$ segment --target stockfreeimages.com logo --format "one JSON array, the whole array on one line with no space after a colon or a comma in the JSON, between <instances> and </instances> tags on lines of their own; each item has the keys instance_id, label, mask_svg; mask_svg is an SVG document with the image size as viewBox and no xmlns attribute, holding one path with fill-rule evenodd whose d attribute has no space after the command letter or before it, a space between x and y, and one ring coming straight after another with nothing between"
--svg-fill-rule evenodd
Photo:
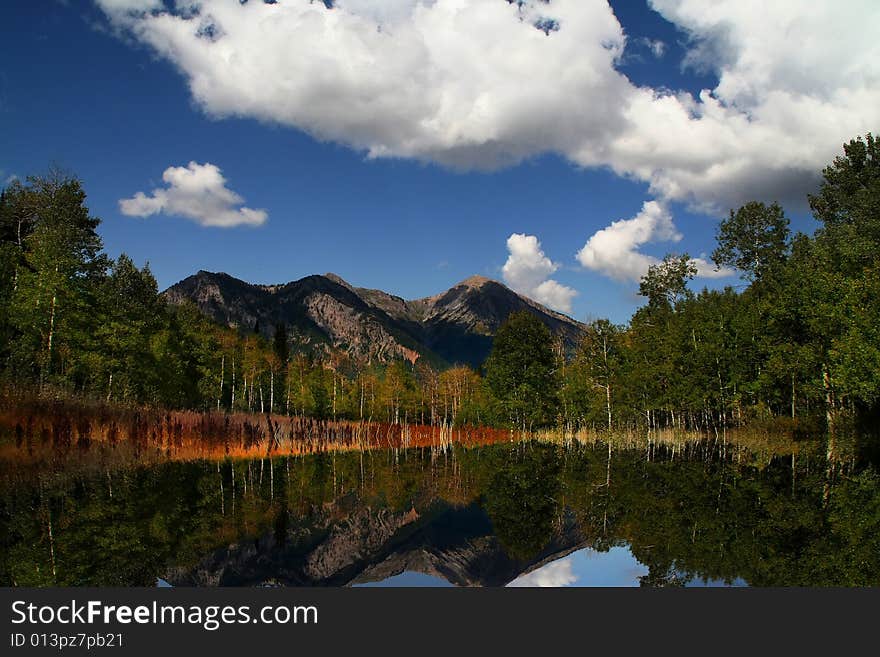
<instances>
[{"instance_id":1,"label":"stockfreeimages.com logo","mask_svg":"<svg viewBox=\"0 0 880 657\"><path fill-rule=\"evenodd\" d=\"M82 603L72 600L69 604L51 605L38 605L24 601L12 602L13 624L45 625L50 624L75 625L103 624L165 624L198 625L209 631L217 630L224 625L257 623L266 624L318 624L318 609L314 606L264 606L255 611L250 606L192 605L165 605L154 601L149 605L108 605L95 599Z\"/></svg>"}]
</instances>

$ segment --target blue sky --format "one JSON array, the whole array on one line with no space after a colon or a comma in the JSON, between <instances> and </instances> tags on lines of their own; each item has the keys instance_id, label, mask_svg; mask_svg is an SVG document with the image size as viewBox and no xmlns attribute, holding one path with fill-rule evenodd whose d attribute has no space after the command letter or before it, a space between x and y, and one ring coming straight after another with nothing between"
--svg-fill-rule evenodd
<instances>
[{"instance_id":1,"label":"blue sky","mask_svg":"<svg viewBox=\"0 0 880 657\"><path fill-rule=\"evenodd\" d=\"M805 118L792 129L811 133L816 144L781 164L765 145L767 136L793 130L776 123L787 107L753 100L762 83L801 101L868 89L873 70L834 81L819 74L806 81L790 70L792 52L764 53L768 68L759 75L742 63L754 46L743 37L753 27L732 8L723 31L667 0L662 15L643 2L586 2L573 9L569 0L520 10L528 22L542 11L561 16L558 31L507 43L516 50L495 61L489 41L485 62L465 60L459 76L441 63L490 36L461 36L454 52L440 52L432 36L446 36L440 1L414 13L415 0L387 3L397 13L374 15L361 0L318 11L354 14L362 23L326 23L323 41L310 42L291 27L289 44L316 62L287 80L283 29L256 22L274 7L204 0L199 14L162 10L157 0L41 1L12 0L0 12L0 180L44 171L55 162L83 179L92 213L103 219L100 231L111 256L126 252L140 263L148 261L163 288L200 269L225 272L253 282L274 283L331 271L360 286L380 288L410 298L432 295L473 274L497 278L582 320L603 316L623 323L639 304L635 271L668 251L710 254L719 214L749 198L785 200L795 228L813 230L802 196L815 184L814 176L846 140L877 126L880 112L865 107L830 129L819 106L820 133ZM370 19L395 43L393 57L375 56L376 79L355 87L332 57L362 59L375 42L356 29ZM214 195L174 197L162 172L191 163L223 171ZM636 218L649 234L645 242L620 246L624 232L606 234L587 259L576 258L589 239L615 221ZM571 30L584 32L545 56L561 81L556 87L534 61ZM257 211L261 225L212 226L210 217L227 216L233 224L242 206ZM460 103L447 113L420 101L436 88ZM521 34L509 15L484 11L472 20L496 21L514 37ZM674 140L661 108L671 104L682 113ZM216 47L205 57L195 31L210 26ZM695 279L694 287L738 284L736 275ZM511 261L508 239L515 234L534 236ZM250 59L265 63L254 81L235 64ZM595 66L573 82L579 94L558 93L586 62ZM616 249L637 254L623 275ZM493 122L486 128L471 110L482 103ZM718 144L705 144L708 122L717 121ZM816 36L827 20L820 16L803 28ZM520 69L499 71L512 56L524 58ZM422 88L419 76L430 68L431 87ZM431 47L411 46L416 34ZM656 211L644 212L646 202L657 202ZM509 107L533 107L517 116ZM631 111L617 110L617 95ZM729 179L716 173L730 164Z\"/></svg>"},{"instance_id":2,"label":"blue sky","mask_svg":"<svg viewBox=\"0 0 880 657\"><path fill-rule=\"evenodd\" d=\"M627 546L615 546L603 552L586 548L549 562L511 581L507 586L514 587L635 587L640 585L639 577L649 575L649 569L636 559ZM452 585L443 578L414 571L407 571L380 581L359 583L353 586L382 587L403 587L424 586L447 587ZM720 580L704 579L697 577L690 579L684 574L678 574L686 587L700 587L747 586L746 582L739 578L729 583Z\"/></svg>"}]
</instances>

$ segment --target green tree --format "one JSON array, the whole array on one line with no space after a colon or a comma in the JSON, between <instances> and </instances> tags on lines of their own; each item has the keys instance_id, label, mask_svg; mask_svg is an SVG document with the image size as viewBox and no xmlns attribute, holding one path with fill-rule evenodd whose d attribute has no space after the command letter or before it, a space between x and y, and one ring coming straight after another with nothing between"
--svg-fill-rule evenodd
<instances>
[{"instance_id":1,"label":"green tree","mask_svg":"<svg viewBox=\"0 0 880 657\"><path fill-rule=\"evenodd\" d=\"M844 154L823 170L823 180L819 193L809 198L813 214L823 225L817 232L811 248L811 266L800 284L817 291L806 311L821 343L821 368L829 423L833 423L838 411L847 401L874 405L880 397L880 384L876 375L880 354L880 332L877 328L877 277L880 270L880 143L869 133L865 139L857 138L844 145Z\"/></svg>"},{"instance_id":2,"label":"green tree","mask_svg":"<svg viewBox=\"0 0 880 657\"><path fill-rule=\"evenodd\" d=\"M11 210L12 217L28 217L34 228L21 239L21 266L16 268L16 282L10 305L12 330L16 333L13 348L13 366L20 372L38 372L40 381L50 378L61 380L75 369L75 359L85 351L90 340L90 326L95 307L94 292L107 267L108 260L101 252L102 244L96 230L100 220L90 215L80 181L59 171L51 171L48 175L28 178L28 184L16 194L17 207Z\"/></svg>"},{"instance_id":3,"label":"green tree","mask_svg":"<svg viewBox=\"0 0 880 657\"><path fill-rule=\"evenodd\" d=\"M328 390L327 376L324 367L318 364L308 376L309 381L308 386L311 398L311 415L316 418L321 419L326 419L330 417L332 412L332 402L330 393Z\"/></svg>"},{"instance_id":4,"label":"green tree","mask_svg":"<svg viewBox=\"0 0 880 657\"><path fill-rule=\"evenodd\" d=\"M493 347L485 365L487 382L493 394L503 405L512 424L524 429L536 425L544 425L553 421L556 415L558 386L556 362L550 330L536 317L527 311L513 312L499 328L494 340Z\"/></svg>"},{"instance_id":5,"label":"green tree","mask_svg":"<svg viewBox=\"0 0 880 657\"><path fill-rule=\"evenodd\" d=\"M613 400L617 394L616 390L620 367L623 356L622 329L605 319L601 319L588 324L578 355L585 366L586 373L592 385L602 391L606 420L606 427L610 433L613 426Z\"/></svg>"},{"instance_id":6,"label":"green tree","mask_svg":"<svg viewBox=\"0 0 880 657\"><path fill-rule=\"evenodd\" d=\"M276 325L272 345L273 351L279 362L283 364L284 371L286 372L286 368L290 355L290 350L286 325L282 322Z\"/></svg>"},{"instance_id":7,"label":"green tree","mask_svg":"<svg viewBox=\"0 0 880 657\"><path fill-rule=\"evenodd\" d=\"M215 409L218 391L226 408L231 404L231 371L231 357L223 349L238 338L234 332L218 326L204 316L193 303L164 307L164 319L158 331L151 339L151 349L155 363L159 399L161 403L173 407L204 408L210 400ZM218 373L224 369L225 378L223 389L218 386Z\"/></svg>"},{"instance_id":8,"label":"green tree","mask_svg":"<svg viewBox=\"0 0 880 657\"><path fill-rule=\"evenodd\" d=\"M94 362L95 373L106 386L106 400L121 399L129 401L158 401L159 384L157 362L152 349L151 341L159 332L164 322L164 309L158 297L157 282L147 266L139 270L127 255L121 254L113 265L110 274L102 283L99 294L100 308L94 333L95 343L88 355Z\"/></svg>"},{"instance_id":9,"label":"green tree","mask_svg":"<svg viewBox=\"0 0 880 657\"><path fill-rule=\"evenodd\" d=\"M274 392L276 379L280 385L287 381L287 374L290 356L290 347L286 324L282 322L276 323L272 341L272 356L269 360L270 374L271 379L270 384L272 389L271 394L270 410L274 412L275 401L276 396Z\"/></svg>"},{"instance_id":10,"label":"green tree","mask_svg":"<svg viewBox=\"0 0 880 657\"><path fill-rule=\"evenodd\" d=\"M742 206L735 212L731 209L729 217L720 224L717 235L718 246L712 254L712 260L719 266L731 266L741 271L748 280L755 282L764 279L767 274L777 268L785 259L788 251L789 223L781 207L776 202L768 206L762 203L753 201Z\"/></svg>"},{"instance_id":11,"label":"green tree","mask_svg":"<svg viewBox=\"0 0 880 657\"><path fill-rule=\"evenodd\" d=\"M824 225L817 234L817 239L827 250L830 263L844 275L861 276L864 268L872 266L877 260L880 243L880 142L870 132L865 139L858 137L843 146L844 154L835 158L834 162L823 170L823 181L818 194L809 196L810 206L816 219Z\"/></svg>"},{"instance_id":12,"label":"green tree","mask_svg":"<svg viewBox=\"0 0 880 657\"><path fill-rule=\"evenodd\" d=\"M662 306L671 307L688 295L687 283L696 275L697 269L689 255L685 254L679 256L670 254L665 256L662 262L650 266L647 272L640 281L639 294L647 298L650 307L655 308Z\"/></svg>"}]
</instances>

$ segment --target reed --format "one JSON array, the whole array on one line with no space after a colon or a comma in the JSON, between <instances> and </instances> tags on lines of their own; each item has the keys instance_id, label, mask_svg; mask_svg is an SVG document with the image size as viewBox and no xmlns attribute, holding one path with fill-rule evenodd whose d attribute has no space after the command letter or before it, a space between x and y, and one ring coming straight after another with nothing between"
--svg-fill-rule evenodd
<instances>
[{"instance_id":1,"label":"reed","mask_svg":"<svg viewBox=\"0 0 880 657\"><path fill-rule=\"evenodd\" d=\"M511 441L513 435L508 430L485 427L411 424L319 419L287 415L183 411L166 411L152 408L120 406L102 403L65 400L27 399L0 406L0 458L20 462L41 461L51 457L68 457L98 449L111 449L145 461L164 459L256 458L275 455L298 455L337 451L422 448L449 449L452 445L477 446Z\"/></svg>"}]
</instances>

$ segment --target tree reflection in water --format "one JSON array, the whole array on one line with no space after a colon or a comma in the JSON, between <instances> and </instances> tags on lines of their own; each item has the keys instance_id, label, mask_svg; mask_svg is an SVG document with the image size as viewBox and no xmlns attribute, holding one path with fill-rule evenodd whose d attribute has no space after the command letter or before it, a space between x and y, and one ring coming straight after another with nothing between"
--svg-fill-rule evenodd
<instances>
[{"instance_id":1,"label":"tree reflection in water","mask_svg":"<svg viewBox=\"0 0 880 657\"><path fill-rule=\"evenodd\" d=\"M547 585L874 585L880 584L880 478L869 464L829 470L821 444L804 443L796 455L758 455L742 447L703 442L677 448L615 449L612 454L602 444L562 446L534 441L483 447L324 453L306 456L122 465L106 449L40 469L18 469L6 463L0 486L0 584L25 586L152 585L160 578L174 585L358 585L362 584Z\"/></svg>"}]
</instances>

